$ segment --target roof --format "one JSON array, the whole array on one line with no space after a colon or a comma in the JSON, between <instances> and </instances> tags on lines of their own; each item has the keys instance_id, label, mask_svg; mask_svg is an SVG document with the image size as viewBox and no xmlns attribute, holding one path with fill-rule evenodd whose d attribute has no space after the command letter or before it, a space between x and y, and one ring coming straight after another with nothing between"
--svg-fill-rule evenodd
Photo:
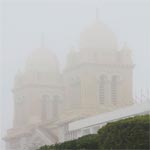
<instances>
[{"instance_id":1,"label":"roof","mask_svg":"<svg viewBox=\"0 0 150 150\"><path fill-rule=\"evenodd\" d=\"M80 129L85 128L96 125L101 124L107 123L110 122L121 119L129 117L134 116L141 114L149 113L150 111L150 101L140 104L134 104L130 106L126 107L110 112L99 115L98 115L84 119L73 122L69 124L69 131L79 130Z\"/></svg>"}]
</instances>

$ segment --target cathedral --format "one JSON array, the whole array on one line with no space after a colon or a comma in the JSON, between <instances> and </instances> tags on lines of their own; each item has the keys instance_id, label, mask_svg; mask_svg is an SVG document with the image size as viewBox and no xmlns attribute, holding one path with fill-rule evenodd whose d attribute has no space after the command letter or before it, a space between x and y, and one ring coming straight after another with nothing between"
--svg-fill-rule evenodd
<instances>
[{"instance_id":1,"label":"cathedral","mask_svg":"<svg viewBox=\"0 0 150 150\"><path fill-rule=\"evenodd\" d=\"M52 51L44 47L34 50L26 62L26 65L23 71L18 73L15 78L13 91L14 107L14 113L13 128L8 130L5 138L6 144L6 150L35 150L41 146L45 145L49 145L77 138L77 131L71 132L68 129L68 124L74 121L119 109L133 104L132 90L133 70L133 65L131 51L125 44L122 48L118 48L117 38L110 28L99 20L97 20L85 28L80 34L79 48L77 50L72 48L67 57L65 68L61 72L57 57Z\"/></svg>"}]
</instances>

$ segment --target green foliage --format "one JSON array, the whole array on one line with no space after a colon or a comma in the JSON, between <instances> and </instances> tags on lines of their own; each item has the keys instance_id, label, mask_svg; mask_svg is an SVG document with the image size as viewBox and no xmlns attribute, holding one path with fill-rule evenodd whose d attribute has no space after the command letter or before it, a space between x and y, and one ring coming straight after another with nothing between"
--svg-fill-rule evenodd
<instances>
[{"instance_id":1,"label":"green foliage","mask_svg":"<svg viewBox=\"0 0 150 150\"><path fill-rule=\"evenodd\" d=\"M92 135L87 135L82 137L78 139L77 138L76 145L77 149L97 149L98 145L98 134L90 134Z\"/></svg>"},{"instance_id":2,"label":"green foliage","mask_svg":"<svg viewBox=\"0 0 150 150\"><path fill-rule=\"evenodd\" d=\"M39 149L37 150L49 150L50 148L51 147L46 145L44 146L43 146Z\"/></svg>"},{"instance_id":3,"label":"green foliage","mask_svg":"<svg viewBox=\"0 0 150 150\"><path fill-rule=\"evenodd\" d=\"M70 140L72 141L67 141L63 143L59 144L57 144L51 147L51 149L56 149L54 150L60 149L58 150L63 149L72 149L70 150L76 149L76 140Z\"/></svg>"},{"instance_id":4,"label":"green foliage","mask_svg":"<svg viewBox=\"0 0 150 150\"><path fill-rule=\"evenodd\" d=\"M110 150L115 149L113 150L120 149L138 149L143 150L141 149L147 150L150 148L149 143L149 136L150 132L149 128L150 122L150 116L148 115L142 115L144 116L139 116L131 118L129 118L114 122L108 124L100 129L99 128L98 134L93 134L84 136L79 138L75 140L69 141L62 143L49 146L44 146L39 149L40 150L61 150L68 149L73 150L78 149L82 150L93 149L99 149L103 150L105 149Z\"/></svg>"},{"instance_id":5,"label":"green foliage","mask_svg":"<svg viewBox=\"0 0 150 150\"><path fill-rule=\"evenodd\" d=\"M146 116L139 116L131 118L125 119L118 121L110 123L109 123L98 131L99 137L99 149L149 149L149 136L150 132L149 127L149 122L150 120L149 115L144 115Z\"/></svg>"}]
</instances>

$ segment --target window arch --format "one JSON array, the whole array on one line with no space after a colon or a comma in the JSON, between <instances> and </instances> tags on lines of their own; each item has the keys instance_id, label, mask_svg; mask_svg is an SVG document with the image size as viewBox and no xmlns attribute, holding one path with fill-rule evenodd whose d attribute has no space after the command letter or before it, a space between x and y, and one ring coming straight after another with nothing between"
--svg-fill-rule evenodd
<instances>
[{"instance_id":1,"label":"window arch","mask_svg":"<svg viewBox=\"0 0 150 150\"><path fill-rule=\"evenodd\" d=\"M104 104L106 99L106 85L107 77L105 75L101 75L99 83L99 102L102 104Z\"/></svg>"},{"instance_id":2,"label":"window arch","mask_svg":"<svg viewBox=\"0 0 150 150\"><path fill-rule=\"evenodd\" d=\"M56 95L54 97L53 95L53 100L52 104L53 102L52 107L52 112L53 118L56 118L56 120L59 116L59 97L60 96Z\"/></svg>"},{"instance_id":3,"label":"window arch","mask_svg":"<svg viewBox=\"0 0 150 150\"><path fill-rule=\"evenodd\" d=\"M112 76L111 85L111 99L113 104L116 104L117 103L118 93L118 77L119 76L116 75Z\"/></svg>"},{"instance_id":4,"label":"window arch","mask_svg":"<svg viewBox=\"0 0 150 150\"><path fill-rule=\"evenodd\" d=\"M71 101L71 106L75 107L79 107L81 103L81 81L79 77L75 77L77 78L73 78L75 79L71 82L70 87L70 92L69 90Z\"/></svg>"},{"instance_id":5,"label":"window arch","mask_svg":"<svg viewBox=\"0 0 150 150\"><path fill-rule=\"evenodd\" d=\"M42 102L41 108L42 106L41 110L42 108L41 113L41 119L43 120L47 120L48 118L48 111L49 107L48 109L49 105L49 99L50 99L48 95L44 95L42 96L42 100L41 104Z\"/></svg>"}]
</instances>

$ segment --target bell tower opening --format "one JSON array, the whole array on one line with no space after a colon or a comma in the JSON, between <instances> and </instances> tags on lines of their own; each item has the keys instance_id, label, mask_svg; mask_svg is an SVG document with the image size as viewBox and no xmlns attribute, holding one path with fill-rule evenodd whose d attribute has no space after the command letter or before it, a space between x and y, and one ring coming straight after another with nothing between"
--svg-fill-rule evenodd
<instances>
[{"instance_id":1,"label":"bell tower opening","mask_svg":"<svg viewBox=\"0 0 150 150\"><path fill-rule=\"evenodd\" d=\"M118 78L115 74L115 76L112 76L111 85L111 99L113 104L116 104L117 103L118 93Z\"/></svg>"},{"instance_id":2,"label":"bell tower opening","mask_svg":"<svg viewBox=\"0 0 150 150\"><path fill-rule=\"evenodd\" d=\"M53 118L56 118L56 120L59 116L59 105L58 107L59 100L59 96L55 95L53 98L53 100L52 104L53 102L52 107L52 114Z\"/></svg>"},{"instance_id":3,"label":"bell tower opening","mask_svg":"<svg viewBox=\"0 0 150 150\"><path fill-rule=\"evenodd\" d=\"M100 77L99 86L99 100L100 104L104 104L106 99L106 92L107 94L106 87L106 77L107 76L103 75Z\"/></svg>"},{"instance_id":4,"label":"bell tower opening","mask_svg":"<svg viewBox=\"0 0 150 150\"><path fill-rule=\"evenodd\" d=\"M49 104L48 105L49 101L49 96L47 95L43 95L42 98L42 109L41 116L41 120L48 120L48 112L49 106L48 108Z\"/></svg>"}]
</instances>

